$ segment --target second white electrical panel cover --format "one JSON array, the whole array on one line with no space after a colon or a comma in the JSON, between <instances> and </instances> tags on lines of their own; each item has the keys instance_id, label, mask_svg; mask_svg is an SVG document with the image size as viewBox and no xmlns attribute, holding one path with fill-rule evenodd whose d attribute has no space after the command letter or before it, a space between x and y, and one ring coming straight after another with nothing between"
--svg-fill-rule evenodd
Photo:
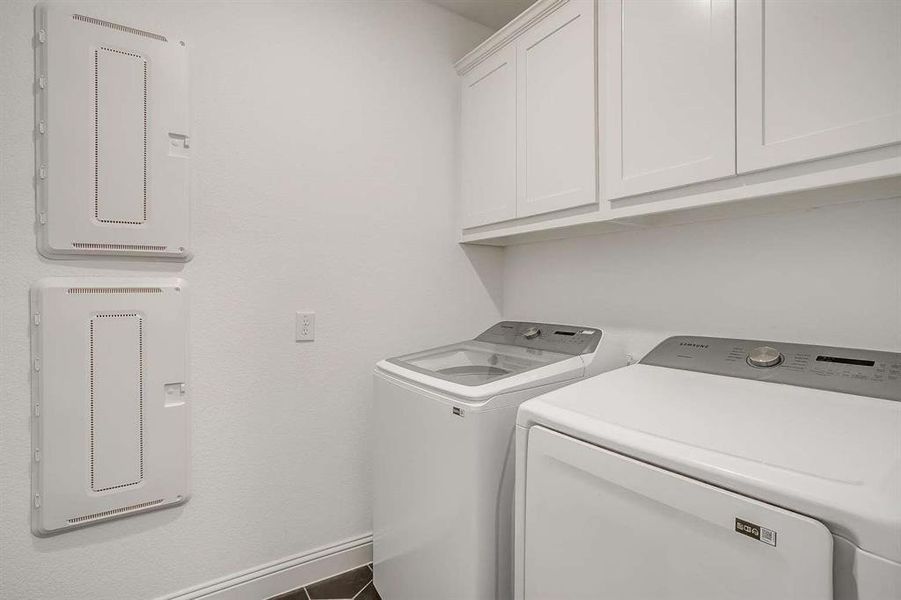
<instances>
[{"instance_id":1,"label":"second white electrical panel cover","mask_svg":"<svg viewBox=\"0 0 901 600\"><path fill-rule=\"evenodd\" d=\"M32 529L39 536L185 502L189 493L189 449L190 415L188 399L187 336L187 291L184 280L176 278L47 278L32 287L33 451L32 476Z\"/></svg>"}]
</instances>

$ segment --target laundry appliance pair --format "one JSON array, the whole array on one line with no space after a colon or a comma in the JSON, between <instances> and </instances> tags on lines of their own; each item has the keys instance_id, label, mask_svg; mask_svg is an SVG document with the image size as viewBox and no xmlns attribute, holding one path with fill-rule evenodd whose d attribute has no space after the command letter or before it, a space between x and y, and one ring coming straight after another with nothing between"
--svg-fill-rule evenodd
<instances>
[{"instance_id":1,"label":"laundry appliance pair","mask_svg":"<svg viewBox=\"0 0 901 600\"><path fill-rule=\"evenodd\" d=\"M901 597L901 353L733 339L682 336L665 339L637 364L626 367L625 341L595 328L503 322L471 341L380 362L375 374L376 455L374 521L375 585L386 600L423 598L544 600L554 598L762 600L766 599L893 600Z\"/></svg>"}]
</instances>

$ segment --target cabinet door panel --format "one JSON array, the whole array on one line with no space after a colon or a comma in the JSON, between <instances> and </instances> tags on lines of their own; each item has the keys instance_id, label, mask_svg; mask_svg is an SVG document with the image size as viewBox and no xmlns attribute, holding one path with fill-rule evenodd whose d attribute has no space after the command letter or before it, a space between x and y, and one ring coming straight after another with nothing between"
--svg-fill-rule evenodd
<instances>
[{"instance_id":1,"label":"cabinet door panel","mask_svg":"<svg viewBox=\"0 0 901 600\"><path fill-rule=\"evenodd\" d=\"M515 51L512 45L500 50L464 76L462 92L462 171L463 227L471 227L511 219L516 216L516 88Z\"/></svg>"},{"instance_id":2,"label":"cabinet door panel","mask_svg":"<svg viewBox=\"0 0 901 600\"><path fill-rule=\"evenodd\" d=\"M604 4L602 42L605 49L606 109L606 168L603 176L609 198L616 198L730 176L735 173L734 80L734 0L615 0Z\"/></svg>"},{"instance_id":3,"label":"cabinet door panel","mask_svg":"<svg viewBox=\"0 0 901 600\"><path fill-rule=\"evenodd\" d=\"M595 3L591 0L571 0L517 39L518 97L518 140L519 158L517 216L522 217L596 202L596 129L595 124L594 25Z\"/></svg>"},{"instance_id":4,"label":"cabinet door panel","mask_svg":"<svg viewBox=\"0 0 901 600\"><path fill-rule=\"evenodd\" d=\"M901 141L901 2L894 0L794 0L790 2L767 0L743 0L739 2L737 28L737 82L738 170L745 172L873 147Z\"/></svg>"}]
</instances>

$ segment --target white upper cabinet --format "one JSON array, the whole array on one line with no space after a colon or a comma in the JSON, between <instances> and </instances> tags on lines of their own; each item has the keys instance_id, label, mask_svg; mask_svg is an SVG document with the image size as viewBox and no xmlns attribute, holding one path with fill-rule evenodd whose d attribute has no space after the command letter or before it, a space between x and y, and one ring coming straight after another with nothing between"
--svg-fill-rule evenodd
<instances>
[{"instance_id":1,"label":"white upper cabinet","mask_svg":"<svg viewBox=\"0 0 901 600\"><path fill-rule=\"evenodd\" d=\"M463 83L463 242L504 245L671 222L784 210L871 198L897 196L901 178L901 0L539 0L455 64Z\"/></svg>"},{"instance_id":2,"label":"white upper cabinet","mask_svg":"<svg viewBox=\"0 0 901 600\"><path fill-rule=\"evenodd\" d=\"M595 2L588 0L571 0L516 39L518 123L518 175L517 216L522 217L594 203L597 199L594 36L595 20Z\"/></svg>"},{"instance_id":3,"label":"white upper cabinet","mask_svg":"<svg viewBox=\"0 0 901 600\"><path fill-rule=\"evenodd\" d=\"M514 46L506 46L464 75L462 82L462 171L463 227L472 227L514 218L516 214L516 56Z\"/></svg>"},{"instance_id":4,"label":"white upper cabinet","mask_svg":"<svg viewBox=\"0 0 901 600\"><path fill-rule=\"evenodd\" d=\"M463 228L468 228L597 203L596 53L595 48L596 0L540 0L504 28L456 64L462 76L462 175Z\"/></svg>"},{"instance_id":5,"label":"white upper cabinet","mask_svg":"<svg viewBox=\"0 0 901 600\"><path fill-rule=\"evenodd\" d=\"M613 0L603 5L600 52L604 55L606 90L601 108L607 115L600 134L605 141L606 165L602 178L606 183L607 198L611 199L730 176L735 174L735 17L733 0Z\"/></svg>"},{"instance_id":6,"label":"white upper cabinet","mask_svg":"<svg viewBox=\"0 0 901 600\"><path fill-rule=\"evenodd\" d=\"M737 91L738 171L746 172L901 142L901 2L894 0L741 0L738 4L737 27Z\"/></svg>"}]
</instances>

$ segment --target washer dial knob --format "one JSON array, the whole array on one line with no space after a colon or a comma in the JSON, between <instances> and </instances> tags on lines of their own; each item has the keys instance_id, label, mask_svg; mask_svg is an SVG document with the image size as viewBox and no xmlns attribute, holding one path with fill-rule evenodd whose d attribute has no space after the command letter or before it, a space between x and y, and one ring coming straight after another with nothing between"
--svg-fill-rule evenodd
<instances>
[{"instance_id":1,"label":"washer dial knob","mask_svg":"<svg viewBox=\"0 0 901 600\"><path fill-rule=\"evenodd\" d=\"M784 359L783 355L776 349L768 346L762 346L753 349L748 355L747 362L752 366L762 368L774 367L782 363Z\"/></svg>"},{"instance_id":2,"label":"washer dial knob","mask_svg":"<svg viewBox=\"0 0 901 600\"><path fill-rule=\"evenodd\" d=\"M523 334L524 337L529 340L536 338L540 335L541 331L538 327L530 327L524 331Z\"/></svg>"}]
</instances>

